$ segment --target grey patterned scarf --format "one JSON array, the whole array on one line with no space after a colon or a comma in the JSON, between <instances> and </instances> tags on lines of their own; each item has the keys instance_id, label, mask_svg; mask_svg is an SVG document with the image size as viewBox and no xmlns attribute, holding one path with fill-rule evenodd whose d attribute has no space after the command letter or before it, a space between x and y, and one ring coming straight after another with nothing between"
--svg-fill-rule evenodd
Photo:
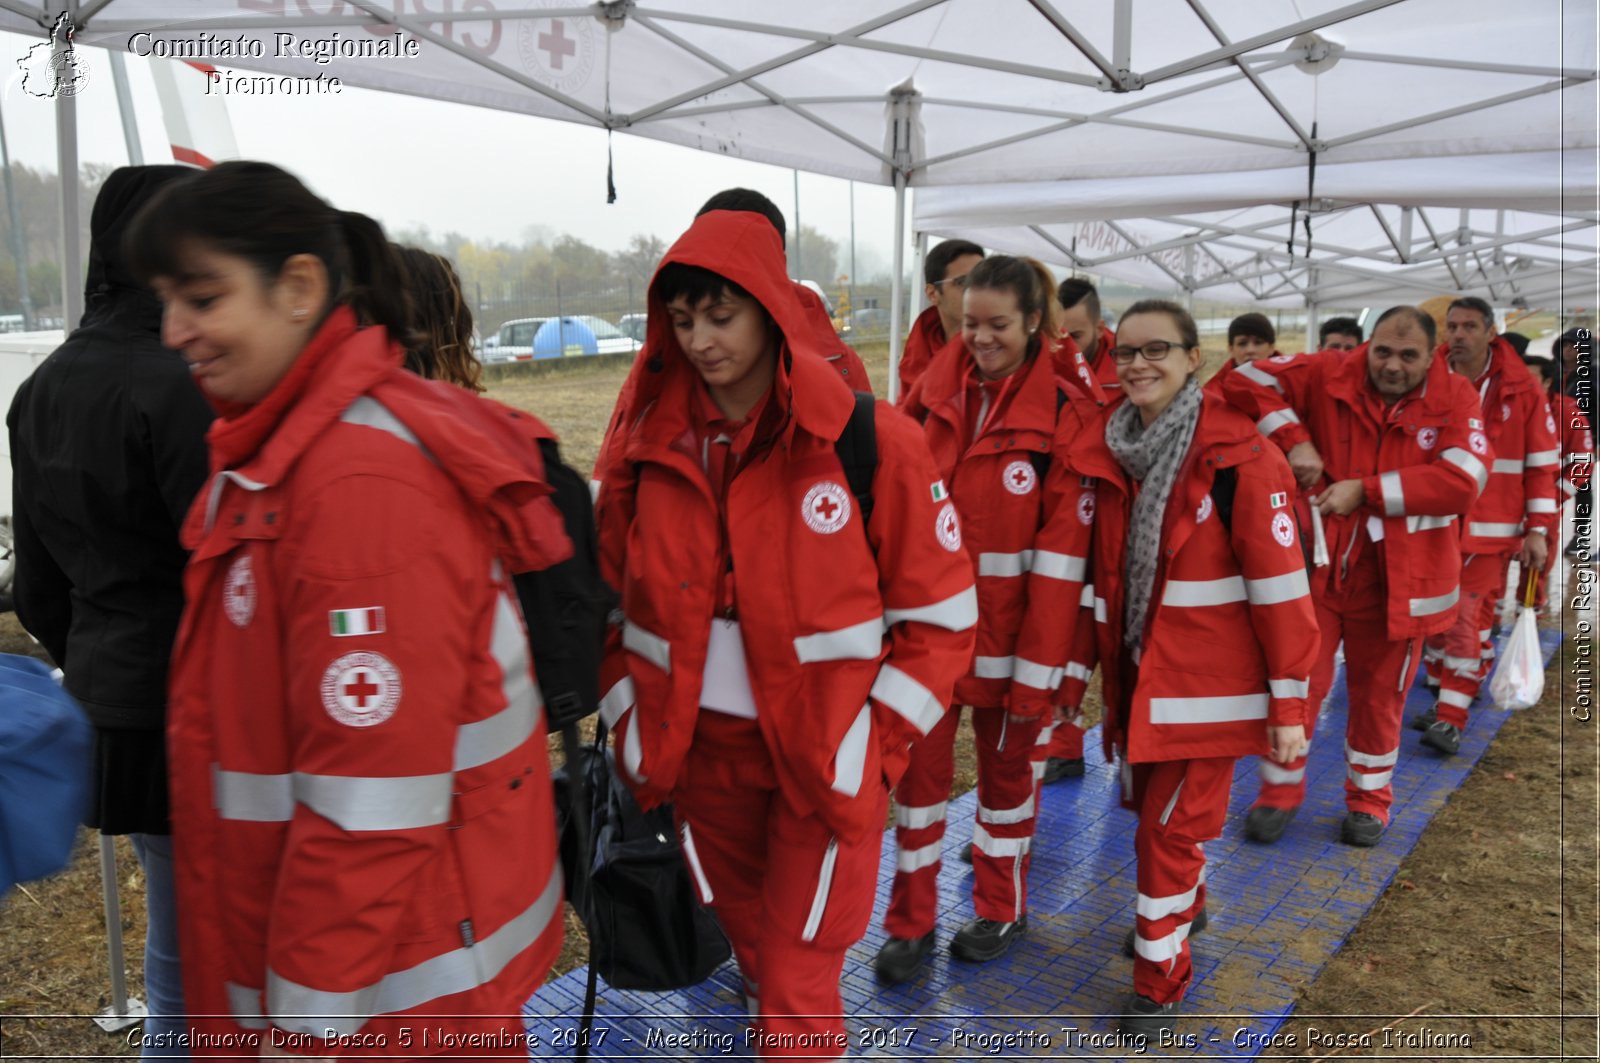
<instances>
[{"instance_id":1,"label":"grey patterned scarf","mask_svg":"<svg viewBox=\"0 0 1600 1063\"><path fill-rule=\"evenodd\" d=\"M1126 402L1111 415L1106 428L1106 444L1126 473L1142 487L1132 507L1125 564L1124 643L1131 651L1139 650L1158 558L1163 520L1172 487L1193 439L1202 400L1202 390L1192 375L1154 422L1146 428L1135 405Z\"/></svg>"}]
</instances>

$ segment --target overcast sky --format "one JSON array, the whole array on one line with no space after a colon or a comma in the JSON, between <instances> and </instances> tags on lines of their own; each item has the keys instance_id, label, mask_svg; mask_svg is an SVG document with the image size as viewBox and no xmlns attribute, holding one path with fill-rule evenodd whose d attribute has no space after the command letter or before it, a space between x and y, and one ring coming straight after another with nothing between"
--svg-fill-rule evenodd
<instances>
[{"instance_id":1,"label":"overcast sky","mask_svg":"<svg viewBox=\"0 0 1600 1063\"><path fill-rule=\"evenodd\" d=\"M572 233L605 250L620 250L634 233L654 233L669 242L685 228L698 206L714 191L738 184L770 195L794 225L794 172L618 133L612 140L619 201L606 204L606 136L602 131L552 120L345 87L338 95L255 97L231 94L226 101L241 156L282 164L340 208L363 210L395 229L426 225L436 236L455 230L475 239L517 242L531 225ZM20 91L13 62L38 40L0 32L0 68L7 84L0 105L12 159L36 168L57 169L54 103ZM78 97L81 160L124 165L128 160L109 63L101 49L82 48L90 63L90 81ZM892 191L859 183L854 187L859 274L888 267L893 236ZM847 257L850 232L850 185L841 179L800 174L801 221L836 239ZM146 163L171 161L167 138L147 61L130 55L127 61Z\"/></svg>"}]
</instances>

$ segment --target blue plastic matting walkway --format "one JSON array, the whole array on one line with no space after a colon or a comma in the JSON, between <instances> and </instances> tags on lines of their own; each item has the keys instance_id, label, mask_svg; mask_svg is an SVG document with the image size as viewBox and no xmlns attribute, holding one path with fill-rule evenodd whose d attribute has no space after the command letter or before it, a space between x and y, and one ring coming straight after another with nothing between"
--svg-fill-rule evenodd
<instances>
[{"instance_id":1,"label":"blue plastic matting walkway","mask_svg":"<svg viewBox=\"0 0 1600 1063\"><path fill-rule=\"evenodd\" d=\"M881 923L895 864L893 832L885 834L873 926L846 959L841 989L853 1058L1123 1058L1112 1037L1116 1015L1131 988L1131 962L1120 950L1134 910L1133 815L1119 807L1116 771L1099 760L1097 731L1092 733L1087 775L1044 787L1032 857L1028 932L1004 958L981 966L954 961L944 948L953 930L972 915L970 869L957 855L971 835L976 793L951 801L940 883L940 943L925 972L910 984L885 988L874 977L871 961L884 939ZM1253 1059L1287 1017L1299 988L1312 982L1390 881L1430 820L1471 770L1508 715L1479 701L1457 756L1444 758L1420 746L1418 732L1403 729L1391 825L1378 847L1357 850L1337 841L1344 808L1343 736L1347 706L1342 674L1322 710L1309 762L1307 799L1286 835L1272 847L1248 843L1242 835L1242 816L1258 790L1255 758L1240 761L1223 837L1207 845L1208 928L1193 944L1195 976L1169 1057ZM675 993L621 992L600 984L591 1059L681 1059L752 1058L738 972L730 961L703 985ZM527 1005L532 1059L569 1059L587 974L581 967L544 986ZM1406 716L1426 708L1431 698L1419 685L1412 690ZM1541 633L1547 658L1560 643L1559 631Z\"/></svg>"}]
</instances>

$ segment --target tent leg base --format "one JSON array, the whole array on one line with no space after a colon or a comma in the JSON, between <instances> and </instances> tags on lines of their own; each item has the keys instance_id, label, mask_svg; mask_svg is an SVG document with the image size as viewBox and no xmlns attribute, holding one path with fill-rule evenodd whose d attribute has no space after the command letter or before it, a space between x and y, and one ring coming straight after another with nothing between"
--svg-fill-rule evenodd
<instances>
[{"instance_id":1,"label":"tent leg base","mask_svg":"<svg viewBox=\"0 0 1600 1063\"><path fill-rule=\"evenodd\" d=\"M146 1006L136 998L131 998L126 1002L126 1012L119 1015L114 1007L108 1007L92 1018L94 1023L107 1033L115 1033L140 1023L148 1014Z\"/></svg>"}]
</instances>

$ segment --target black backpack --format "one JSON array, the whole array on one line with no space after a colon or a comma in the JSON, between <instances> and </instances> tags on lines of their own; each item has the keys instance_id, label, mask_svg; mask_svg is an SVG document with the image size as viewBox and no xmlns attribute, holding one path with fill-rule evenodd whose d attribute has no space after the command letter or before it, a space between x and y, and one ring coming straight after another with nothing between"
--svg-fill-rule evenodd
<instances>
[{"instance_id":1,"label":"black backpack","mask_svg":"<svg viewBox=\"0 0 1600 1063\"><path fill-rule=\"evenodd\" d=\"M846 475L848 486L855 499L864 530L874 507L872 486L878 463L875 417L876 398L871 392L855 392L855 404L845 428L835 443L835 451Z\"/></svg>"},{"instance_id":2,"label":"black backpack","mask_svg":"<svg viewBox=\"0 0 1600 1063\"><path fill-rule=\"evenodd\" d=\"M540 440L539 447L544 462L546 482L555 490L550 498L560 512L573 547L573 557L547 569L514 575L514 582L528 629L536 675L544 698L551 730L557 730L597 711L599 701L599 677L608 617L617 602L617 596L601 577L595 516L587 480L561 460L558 444L552 440Z\"/></svg>"}]
</instances>

